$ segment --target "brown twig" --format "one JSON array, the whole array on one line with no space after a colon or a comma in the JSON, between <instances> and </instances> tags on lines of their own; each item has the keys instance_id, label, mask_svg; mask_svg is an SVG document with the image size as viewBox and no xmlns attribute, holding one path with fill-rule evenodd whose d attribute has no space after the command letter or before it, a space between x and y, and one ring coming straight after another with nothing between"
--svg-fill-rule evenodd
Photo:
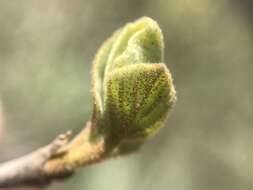
<instances>
[{"instance_id":1,"label":"brown twig","mask_svg":"<svg viewBox=\"0 0 253 190\"><path fill-rule=\"evenodd\" d=\"M27 186L34 186L39 187L47 185L51 182L55 180L65 178L71 175L77 167L84 166L101 160L104 150L104 143L103 139L99 139L93 142L90 142L89 139L91 124L92 123L88 122L84 129L70 142L68 144L70 132L65 133L58 136L53 142L48 145L33 152L23 157L6 162L0 165L0 188L14 187Z\"/></svg>"}]
</instances>

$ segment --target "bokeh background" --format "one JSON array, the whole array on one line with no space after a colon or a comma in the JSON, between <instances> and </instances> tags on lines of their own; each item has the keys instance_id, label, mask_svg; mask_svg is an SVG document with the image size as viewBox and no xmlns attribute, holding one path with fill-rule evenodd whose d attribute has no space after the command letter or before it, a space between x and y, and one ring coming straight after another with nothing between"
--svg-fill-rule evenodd
<instances>
[{"instance_id":1,"label":"bokeh background","mask_svg":"<svg viewBox=\"0 0 253 190\"><path fill-rule=\"evenodd\" d=\"M178 95L178 102L167 123L160 133L145 144L141 151L130 156L117 158L103 163L78 170L74 177L61 183L55 183L48 189L101 190L165 190L169 189L180 190L253 190L253 119L252 115L253 99L252 77L253 71L253 2L249 0L132 0L125 1L113 0L77 0L73 1L61 0L26 1L14 0L8 1L0 0L0 90L2 113L0 117L0 161L4 161L27 153L49 142L59 133L72 129L75 133L80 130L89 118L92 108L90 88L90 76L91 62L98 47L115 29L142 16L150 16L159 23L163 31L166 45L165 60L173 75Z\"/></svg>"}]
</instances>

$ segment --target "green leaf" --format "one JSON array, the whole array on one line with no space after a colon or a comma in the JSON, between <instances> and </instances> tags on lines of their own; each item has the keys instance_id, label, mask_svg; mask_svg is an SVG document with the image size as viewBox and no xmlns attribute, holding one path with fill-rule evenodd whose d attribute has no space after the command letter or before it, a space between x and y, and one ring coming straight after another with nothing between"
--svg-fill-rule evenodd
<instances>
[{"instance_id":1,"label":"green leaf","mask_svg":"<svg viewBox=\"0 0 253 190\"><path fill-rule=\"evenodd\" d=\"M172 77L163 60L164 49L163 36L158 24L154 20L144 17L132 23L129 23L112 35L102 46L99 50L93 63L92 78L92 89L94 102L93 123L95 127L96 133L106 135L111 144L116 144L120 142L124 142L124 149L128 150L127 146L128 142L142 141L148 137L154 135L164 124L164 122L176 99L176 93L173 84ZM139 143L130 143L137 145Z\"/></svg>"},{"instance_id":2,"label":"green leaf","mask_svg":"<svg viewBox=\"0 0 253 190\"><path fill-rule=\"evenodd\" d=\"M145 17L140 19L133 23L128 24L124 27L115 41L110 54L106 68L106 72L109 72L114 69L122 66L131 64L136 63L156 63L163 62L163 52L164 46L162 33L157 23L153 20L149 18Z\"/></svg>"},{"instance_id":3,"label":"green leaf","mask_svg":"<svg viewBox=\"0 0 253 190\"><path fill-rule=\"evenodd\" d=\"M168 70L164 64L150 64L140 63L116 69L109 74L107 83L107 92L105 95L105 115L107 123L110 127L114 138L120 137L126 139L147 137L156 133L163 124L169 110L172 106L175 100L175 91L172 82L171 76Z\"/></svg>"},{"instance_id":4,"label":"green leaf","mask_svg":"<svg viewBox=\"0 0 253 190\"><path fill-rule=\"evenodd\" d=\"M103 108L103 85L105 70L106 64L108 60L109 54L111 51L113 43L118 35L118 32L116 32L113 36L106 41L104 43L98 51L95 58L93 62L92 75L92 91L94 104L93 117L96 117L94 118L99 119L101 114L102 114Z\"/></svg>"}]
</instances>

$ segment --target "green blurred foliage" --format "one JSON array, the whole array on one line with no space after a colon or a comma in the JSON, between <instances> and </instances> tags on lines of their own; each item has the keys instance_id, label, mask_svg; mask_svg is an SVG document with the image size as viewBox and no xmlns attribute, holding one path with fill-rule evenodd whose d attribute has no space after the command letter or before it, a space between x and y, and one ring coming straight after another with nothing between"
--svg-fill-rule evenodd
<instances>
[{"instance_id":1,"label":"green blurred foliage","mask_svg":"<svg viewBox=\"0 0 253 190\"><path fill-rule=\"evenodd\" d=\"M115 189L125 190L140 189L214 190L237 189L249 190L253 188L252 146L253 142L252 121L253 91L251 85L252 78L253 42L252 11L253 7L251 1L227 0L214 1L210 0L139 0L119 1L115 0L101 1L95 0L57 1L23 1L0 1L0 94L2 101L5 119L5 142L0 145L0 159L4 160L21 155L49 142L57 134L70 128L77 132L89 118L91 113L90 70L93 57L100 44L116 29L126 23L142 16L148 16L157 20L163 31L165 39L165 61L173 74L178 94L178 101L166 127L137 153L131 156L119 158L79 170L76 176L65 182L55 184L49 189L94 189L98 190Z\"/></svg>"}]
</instances>

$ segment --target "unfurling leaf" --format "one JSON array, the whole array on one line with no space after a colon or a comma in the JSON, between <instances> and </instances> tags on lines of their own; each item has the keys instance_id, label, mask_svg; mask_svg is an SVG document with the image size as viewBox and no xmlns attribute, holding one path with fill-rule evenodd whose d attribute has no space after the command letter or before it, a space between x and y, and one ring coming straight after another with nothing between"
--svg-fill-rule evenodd
<instances>
[{"instance_id":1,"label":"unfurling leaf","mask_svg":"<svg viewBox=\"0 0 253 190\"><path fill-rule=\"evenodd\" d=\"M96 125L96 133L107 135L116 142L136 141L143 140L150 136L154 135L164 124L166 118L176 99L176 94L171 75L163 61L163 54L164 46L162 33L157 23L150 18L144 17L119 29L111 38L104 43L98 52L94 61L93 68L92 78L94 106L93 121Z\"/></svg>"}]
</instances>

